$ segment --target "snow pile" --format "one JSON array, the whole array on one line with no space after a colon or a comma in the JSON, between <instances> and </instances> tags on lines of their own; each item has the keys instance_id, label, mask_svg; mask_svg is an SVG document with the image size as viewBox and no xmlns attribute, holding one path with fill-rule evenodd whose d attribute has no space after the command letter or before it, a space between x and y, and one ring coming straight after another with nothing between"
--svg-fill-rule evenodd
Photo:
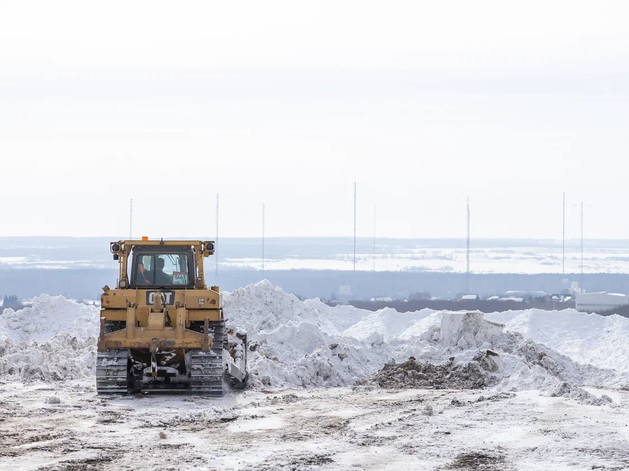
<instances>
[{"instance_id":1,"label":"snow pile","mask_svg":"<svg viewBox=\"0 0 629 471\"><path fill-rule=\"evenodd\" d=\"M57 381L93 377L96 354L96 339L92 337L82 339L68 334L59 334L48 341L41 343L14 342L8 339L0 340L0 376L18 377L25 381L37 380L46 381Z\"/></svg>"},{"instance_id":2,"label":"snow pile","mask_svg":"<svg viewBox=\"0 0 629 471\"><path fill-rule=\"evenodd\" d=\"M224 294L224 309L228 324L241 331L247 331L249 348L247 364L253 386L294 387L325 387L349 385L364 377L386 361L387 356L364 348L364 344L353 339L341 345L340 322L335 322L338 314L318 300L303 302L293 295L285 294L281 289L273 287L267 280ZM366 311L351 308L352 313L364 316Z\"/></svg>"},{"instance_id":3,"label":"snow pile","mask_svg":"<svg viewBox=\"0 0 629 471\"><path fill-rule=\"evenodd\" d=\"M231 292L223 293L223 305L226 319L234 321L243 329L249 331L268 331L290 322L307 322L320 323L319 313L317 309L299 300L296 296L285 294L281 289L273 287L271 283L265 280ZM328 329L334 330L334 324L329 324Z\"/></svg>"},{"instance_id":4,"label":"snow pile","mask_svg":"<svg viewBox=\"0 0 629 471\"><path fill-rule=\"evenodd\" d=\"M502 391L537 390L549 395L566 395L585 401L595 401L575 385L622 386L622 378L629 368L629 319L581 314L574 311L546 312L533 310L490 314L442 312L427 309L410 313L399 313L391 308L373 312L346 306L330 307L318 300L302 301L265 281L224 294L224 310L229 326L248 333L248 367L251 387L331 387L370 382L389 387L449 387L466 388L489 387ZM98 329L98 308L74 303L63 298L43 295L34 299L34 306L16 311L8 309L0 317L0 376L44 381L93 377Z\"/></svg>"},{"instance_id":5,"label":"snow pile","mask_svg":"<svg viewBox=\"0 0 629 471\"><path fill-rule=\"evenodd\" d=\"M98 309L93 306L88 306L72 302L60 296L42 295L33 299L33 305L19 310L6 309L0 317L0 376L18 377L24 380L40 380L49 381L80 378L93 376L93 370L96 354L96 338L98 334Z\"/></svg>"},{"instance_id":6,"label":"snow pile","mask_svg":"<svg viewBox=\"0 0 629 471\"><path fill-rule=\"evenodd\" d=\"M99 328L97 321L98 317L98 308L70 301L61 296L50 296L45 294L34 298L32 306L23 308L16 311L12 309L6 309L0 317L0 338L7 337L15 341L38 342L44 342L50 340L54 335L71 331L75 336L82 337L97 336Z\"/></svg>"},{"instance_id":7,"label":"snow pile","mask_svg":"<svg viewBox=\"0 0 629 471\"><path fill-rule=\"evenodd\" d=\"M574 385L604 385L611 386L617 384L619 376L614 372L576 363L570 359L517 333L504 330L502 325L486 320L481 312L459 313L446 312L442 314L441 323L433 326L414 343L424 361L417 362L414 356L399 366L393 360L375 375L374 380L379 385L389 387L477 388L490 387L503 391L537 390L550 396L567 395L572 398L594 404L601 404L600 400Z\"/></svg>"},{"instance_id":8,"label":"snow pile","mask_svg":"<svg viewBox=\"0 0 629 471\"><path fill-rule=\"evenodd\" d=\"M486 318L504 324L508 330L518 332L538 343L544 344L562 354L570 357L575 361L606 369L614 369L620 372L629 373L629 318L622 317L617 315L603 316L581 312L571 309L559 311L546 311L535 309L530 310L498 312L487 314Z\"/></svg>"},{"instance_id":9,"label":"snow pile","mask_svg":"<svg viewBox=\"0 0 629 471\"><path fill-rule=\"evenodd\" d=\"M249 361L250 380L254 386L296 387L346 386L372 379L378 383L393 385L396 381L390 381L373 374L388 364L380 373L395 376L397 362L417 359L420 363L408 364L417 374L412 384L418 387L445 385L467 387L471 384L508 391L535 389L550 395L569 390L565 385L617 385L619 376L614 372L575 362L569 358L485 318L481 313L436 312L427 309L412 313L399 313L391 309L372 312L345 306L330 307L317 300L303 302L266 282L261 282L225 296L225 309L232 324L237 328L247 330L250 344ZM340 323L341 313L347 314L352 322ZM404 380L408 379L408 374L402 373Z\"/></svg>"},{"instance_id":10,"label":"snow pile","mask_svg":"<svg viewBox=\"0 0 629 471\"><path fill-rule=\"evenodd\" d=\"M415 312L400 313L391 308L385 308L365 316L356 323L345 330L342 335L355 338L360 340L364 340L375 336L380 337L385 341L389 341L397 337L408 338L413 337L415 333L420 333L432 324L439 321L434 315L436 311L425 309ZM430 319L427 323L419 321L424 321ZM418 325L421 327L417 330Z\"/></svg>"}]
</instances>

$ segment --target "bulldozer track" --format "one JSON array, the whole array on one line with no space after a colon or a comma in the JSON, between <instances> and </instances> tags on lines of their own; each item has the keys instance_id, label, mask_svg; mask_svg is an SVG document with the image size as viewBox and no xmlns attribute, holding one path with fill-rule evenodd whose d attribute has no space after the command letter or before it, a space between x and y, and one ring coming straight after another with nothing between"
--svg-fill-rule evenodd
<instances>
[{"instance_id":1,"label":"bulldozer track","mask_svg":"<svg viewBox=\"0 0 629 471\"><path fill-rule=\"evenodd\" d=\"M223 349L225 338L225 325L224 321L215 321L210 323L209 328L213 338L213 342L212 351L206 353L196 350L190 352L190 392L195 393L214 396L223 396Z\"/></svg>"},{"instance_id":2,"label":"bulldozer track","mask_svg":"<svg viewBox=\"0 0 629 471\"><path fill-rule=\"evenodd\" d=\"M203 352L199 350L190 351L189 371L190 375L190 386L189 390L191 393L215 396L223 396L223 350L226 339L224 321L210 322L209 329L212 336L213 346L211 352ZM129 390L129 372L128 363L129 353L127 349L120 349L97 353L96 365L96 385L98 394L127 394Z\"/></svg>"},{"instance_id":3,"label":"bulldozer track","mask_svg":"<svg viewBox=\"0 0 629 471\"><path fill-rule=\"evenodd\" d=\"M112 350L98 353L96 363L96 386L98 394L126 394L128 390L128 350L122 349L120 350Z\"/></svg>"}]
</instances>

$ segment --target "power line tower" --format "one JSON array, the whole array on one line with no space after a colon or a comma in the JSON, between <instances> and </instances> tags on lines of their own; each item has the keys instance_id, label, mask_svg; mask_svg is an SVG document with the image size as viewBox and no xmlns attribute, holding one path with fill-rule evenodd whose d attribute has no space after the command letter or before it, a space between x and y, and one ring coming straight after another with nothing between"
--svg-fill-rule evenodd
<instances>
[{"instance_id":1,"label":"power line tower","mask_svg":"<svg viewBox=\"0 0 629 471\"><path fill-rule=\"evenodd\" d=\"M373 220L373 270L375 273L376 255L376 205L374 205Z\"/></svg>"},{"instance_id":2,"label":"power line tower","mask_svg":"<svg viewBox=\"0 0 629 471\"><path fill-rule=\"evenodd\" d=\"M265 203L263 203L262 206L262 267L263 275L264 277L265 269Z\"/></svg>"},{"instance_id":3,"label":"power line tower","mask_svg":"<svg viewBox=\"0 0 629 471\"><path fill-rule=\"evenodd\" d=\"M469 197L467 197L467 225L466 256L466 294L469 294L470 290L469 284L470 272L470 223L471 215L470 210Z\"/></svg>"},{"instance_id":4,"label":"power line tower","mask_svg":"<svg viewBox=\"0 0 629 471\"><path fill-rule=\"evenodd\" d=\"M583 258L584 252L584 215L583 202L581 202L581 263L580 284L581 292L584 292L583 280L584 274L584 267L583 263L584 257Z\"/></svg>"},{"instance_id":5,"label":"power line tower","mask_svg":"<svg viewBox=\"0 0 629 471\"><path fill-rule=\"evenodd\" d=\"M131 197L130 202L130 209L129 234L129 239L132 240L132 233L133 215L133 200Z\"/></svg>"},{"instance_id":6,"label":"power line tower","mask_svg":"<svg viewBox=\"0 0 629 471\"><path fill-rule=\"evenodd\" d=\"M565 275L565 212L566 214L565 207L565 192L563 193L563 197L562 224L562 275Z\"/></svg>"},{"instance_id":7,"label":"power line tower","mask_svg":"<svg viewBox=\"0 0 629 471\"><path fill-rule=\"evenodd\" d=\"M357 199L356 186L356 182L354 182L354 238L353 263L353 267L354 273L356 270L356 219Z\"/></svg>"},{"instance_id":8,"label":"power line tower","mask_svg":"<svg viewBox=\"0 0 629 471\"><path fill-rule=\"evenodd\" d=\"M219 254L218 248L219 236L219 194L216 194L216 229L215 252L215 283L219 284L218 283L219 269L219 258L218 254Z\"/></svg>"}]
</instances>

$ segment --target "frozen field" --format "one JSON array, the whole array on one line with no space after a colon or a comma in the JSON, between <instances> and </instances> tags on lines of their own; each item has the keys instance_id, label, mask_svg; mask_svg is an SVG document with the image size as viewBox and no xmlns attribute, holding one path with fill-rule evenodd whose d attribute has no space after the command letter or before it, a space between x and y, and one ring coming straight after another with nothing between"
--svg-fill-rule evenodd
<instances>
[{"instance_id":1,"label":"frozen field","mask_svg":"<svg viewBox=\"0 0 629 471\"><path fill-rule=\"evenodd\" d=\"M562 273L562 254L561 247L494 247L471 250L470 265L474 273L517 273L521 274ZM466 251L462 248L418 248L402 249L393 253L357 254L357 270L395 271L411 270L464 273L466 269ZM299 258L267 259L264 266L268 270L308 269L313 270L353 270L353 253L335 255L333 258ZM589 249L584 254L583 264L585 273L629 273L629 250L620 248L606 249ZM263 260L254 258L228 258L221 263L224 268L260 268ZM581 268L580 250L567 249L565 273L579 273Z\"/></svg>"},{"instance_id":2,"label":"frozen field","mask_svg":"<svg viewBox=\"0 0 629 471\"><path fill-rule=\"evenodd\" d=\"M381 239L376 241L375 253L372 239L360 238L357 247L357 270L396 271L406 270L463 273L466 269L465 239ZM98 269L117 268L108 250L111 238L0 238L0 268L39 269L54 269L93 268ZM517 273L521 274L562 273L562 241L543 240L480 239L471 242L471 268L474 273ZM287 238L267 238L265 268L269 270L307 269L312 270L353 270L353 240L349 238ZM586 240L583 261L584 273L629 273L629 244L623 240ZM224 238L217 247L220 269L262 269L262 240L253 238L248 239ZM581 265L580 241L567 240L565 273L580 273Z\"/></svg>"},{"instance_id":3,"label":"frozen field","mask_svg":"<svg viewBox=\"0 0 629 471\"><path fill-rule=\"evenodd\" d=\"M303 302L263 281L225 295L225 313L233 327L249 331L250 389L217 400L196 396L96 396L93 381L98 310L42 294L31 307L18 311L7 310L0 318L0 469L90 470L111 469L432 469L518 470L523 469L629 469L629 319L584 314L573 310L550 312L531 310L488 314L430 311L399 313L391 309L373 312L346 306L330 307L314 299Z\"/></svg>"}]
</instances>

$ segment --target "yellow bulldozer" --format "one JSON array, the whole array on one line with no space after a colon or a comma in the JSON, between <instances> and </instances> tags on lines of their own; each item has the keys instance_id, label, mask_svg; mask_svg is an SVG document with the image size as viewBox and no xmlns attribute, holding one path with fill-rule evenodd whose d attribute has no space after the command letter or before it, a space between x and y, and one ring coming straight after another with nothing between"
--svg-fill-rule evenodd
<instances>
[{"instance_id":1,"label":"yellow bulldozer","mask_svg":"<svg viewBox=\"0 0 629 471\"><path fill-rule=\"evenodd\" d=\"M204 259L214 253L214 243L210 241L151 240L143 236L142 240L123 240L110 243L110 251L119 263L119 276L116 288L103 287L96 371L96 385L98 394L131 393L150 390L182 391L219 396L223 394L225 382L236 389L246 386L246 334L226 329L222 306L222 296L217 286L206 287L203 266Z\"/></svg>"}]
</instances>

